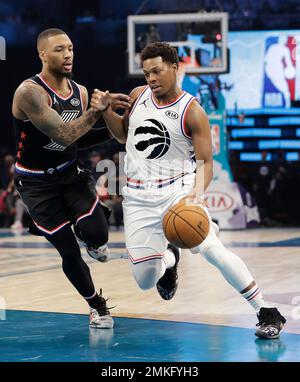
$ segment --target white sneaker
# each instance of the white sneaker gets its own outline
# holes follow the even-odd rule
[[[128,259],[128,254],[126,253],[110,253],[107,244],[103,244],[105,245],[98,247],[100,248],[95,248],[90,246],[82,240],[75,228],[73,229],[74,233],[78,243],[85,247],[86,250],[89,256],[96,260],[101,262],[104,263],[110,260],[119,259],[124,259],[122,258]]]
[[[103,263],[108,261],[109,257],[107,244],[103,245],[98,248],[89,247],[86,243],[82,242],[88,254],[93,258],[98,261],[103,262]]]
[[[90,247],[88,247],[85,243],[83,244],[85,247],[87,252],[90,256],[96,260],[101,262],[104,263],[110,260],[114,260],[123,259],[123,258],[128,259],[128,254],[126,253],[111,253],[106,244],[102,246],[97,249]]]
[[[100,301],[99,306],[95,308],[90,307],[90,323],[89,323],[91,328],[108,329],[112,329],[114,325],[114,323],[109,311],[110,308],[107,308],[106,301],[108,300],[102,297],[102,289],[100,289],[99,297]]]
[[[89,256],[90,256],[94,259],[101,262],[107,262],[108,260],[107,256],[108,252],[107,244],[105,244],[97,249],[94,248],[89,246],[88,244],[83,241],[76,230],[75,226],[73,230],[73,231],[78,242],[80,244],[85,247],[86,250]]]
[[[89,324],[91,328],[102,329],[112,329],[114,325],[114,322],[110,314],[102,315],[95,309],[94,308],[90,308],[90,322]]]

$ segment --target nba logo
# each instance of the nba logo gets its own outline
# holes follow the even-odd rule
[[[299,76],[300,76],[299,67],[297,71],[297,58],[300,59],[300,47],[298,41],[300,40],[300,36],[280,36],[267,37],[266,43],[264,61],[263,97],[262,107],[283,107],[287,108],[291,107],[291,102],[298,99],[300,91],[299,88],[300,83]]]
[[[213,155],[218,155],[220,152],[220,128],[218,124],[212,124],[211,127],[212,144],[213,150]]]

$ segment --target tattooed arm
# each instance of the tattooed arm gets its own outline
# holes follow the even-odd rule
[[[92,96],[91,101],[92,106],[80,117],[65,124],[59,115],[55,110],[51,109],[48,103],[48,96],[44,89],[38,85],[24,81],[18,88],[15,93],[13,103],[13,115],[19,119],[28,119],[43,133],[58,143],[65,146],[69,146],[91,129],[94,124],[98,121],[101,115],[101,110],[105,109],[106,105],[103,105],[100,98],[95,97],[95,92]]]

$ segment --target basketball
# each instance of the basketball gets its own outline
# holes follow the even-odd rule
[[[163,231],[168,241],[180,248],[192,248],[197,246],[203,242],[208,235],[210,224],[208,216],[202,207],[197,204],[191,203],[187,203],[184,201],[180,201],[180,202],[169,208],[163,219]]]

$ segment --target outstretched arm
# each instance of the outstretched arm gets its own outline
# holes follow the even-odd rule
[[[103,127],[101,128],[93,128],[90,130],[76,141],[79,149],[83,149],[97,145],[106,142],[113,138],[109,131],[108,127]],[[113,110],[118,109],[129,109],[130,104],[128,103],[130,99],[127,95],[120,93],[111,93],[111,106]],[[83,109],[86,110],[88,103],[88,94],[87,90],[84,86],[80,85],[81,89],[83,105]]]
[[[130,111],[128,108],[122,116],[119,115],[113,111],[112,107],[110,107],[103,112],[103,117],[112,135],[121,143],[126,143],[128,133],[129,115]],[[144,86],[138,87],[132,90],[130,94],[130,99],[131,107],[133,106],[134,102],[144,88]],[[103,99],[108,100],[111,95],[107,92],[100,92],[99,94]]]
[[[77,119],[66,123],[62,120],[58,113],[48,105],[48,95],[40,86],[29,82],[23,82],[15,92],[13,103],[13,110],[14,116],[16,110],[25,115],[39,130],[50,138],[65,146],[69,146],[91,129],[101,116],[101,112],[105,107],[98,98],[95,98],[95,93],[93,93],[91,101],[92,105],[90,109],[83,113],[83,115]]]

